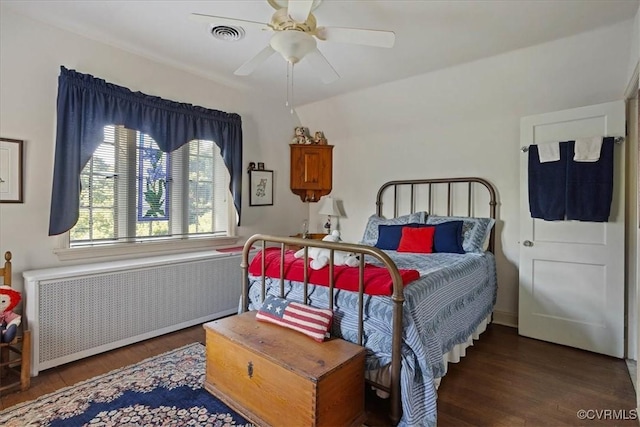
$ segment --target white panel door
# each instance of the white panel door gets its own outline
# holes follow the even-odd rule
[[[520,174],[521,212],[520,227],[519,310],[519,331],[521,335],[623,358],[624,343],[624,148],[616,145],[614,149],[614,191],[609,222],[604,223],[573,221],[547,221],[531,218],[528,197],[528,153],[521,153]],[[525,147],[542,142],[575,140],[580,137],[625,135],[625,103],[619,101],[521,118],[521,145]]]

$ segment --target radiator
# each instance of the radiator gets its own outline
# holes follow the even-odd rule
[[[39,371],[170,332],[202,323],[237,312],[241,290],[241,255],[208,252],[91,264],[87,265],[27,271],[23,273],[25,284],[26,321],[32,334],[31,376],[37,376]]]

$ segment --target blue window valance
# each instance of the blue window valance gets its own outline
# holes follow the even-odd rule
[[[172,152],[193,139],[212,140],[217,144],[230,175],[230,189],[240,225],[242,181],[242,124],[240,115],[172,101],[130,90],[98,78],[61,67],[58,85],[56,146],[50,218],[49,235],[61,234],[71,229],[79,219],[80,173],[102,141],[104,126],[109,125],[122,125],[127,128],[137,130],[152,137],[163,152]]]

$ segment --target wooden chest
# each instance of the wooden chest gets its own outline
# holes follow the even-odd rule
[[[253,311],[211,322],[204,325],[206,333],[206,371],[205,388],[255,424],[262,426],[358,426],[364,422],[364,370],[365,348],[339,339],[333,339],[319,343],[300,333],[275,325],[257,321]]]

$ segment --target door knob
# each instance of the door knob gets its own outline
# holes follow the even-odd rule
[[[523,243],[524,246],[529,247],[533,246],[533,242],[529,241],[530,240],[525,240]]]

